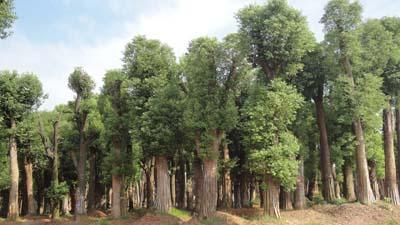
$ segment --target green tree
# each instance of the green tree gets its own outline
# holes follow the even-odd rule
[[[14,1],[12,0],[4,0],[0,1],[0,39],[4,39],[10,35],[12,33],[8,30],[11,28],[12,24],[16,18],[16,15],[14,11]]]
[[[17,153],[16,132],[18,123],[24,120],[28,114],[37,108],[40,104],[43,96],[41,83],[35,75],[31,74],[22,74],[20,75],[16,72],[4,71],[0,73],[0,92],[2,93],[0,97],[0,113],[2,114],[3,122],[8,131],[10,163],[10,171],[11,185],[9,197],[9,201],[8,218],[11,220],[16,220],[19,214],[18,199],[18,191],[19,173]]]
[[[280,217],[279,206],[279,185],[283,186],[287,190],[291,190],[294,186],[296,181],[298,165],[296,159],[299,149],[298,141],[289,129],[289,125],[295,120],[297,110],[303,105],[303,99],[296,89],[279,79],[276,79],[268,85],[267,89],[262,85],[256,84],[244,108],[244,112],[248,119],[243,128],[246,134],[245,138],[245,142],[250,151],[249,167],[262,176],[264,192],[264,213]]]
[[[79,156],[75,158],[78,177],[78,188],[76,192],[76,197],[75,214],[77,220],[79,216],[86,214],[85,200],[86,186],[86,166],[88,145],[90,142],[87,131],[87,127],[88,117],[91,111],[93,111],[96,107],[96,102],[94,98],[91,98],[93,87],[94,89],[94,83],[90,76],[81,68],[78,67],[69,75],[68,85],[71,90],[75,92],[75,101],[70,103],[73,114],[73,120],[75,128],[78,133],[79,145],[77,146],[79,150]]]
[[[189,46],[187,55],[183,59],[184,72],[187,83],[187,95],[185,115],[185,124],[191,130],[194,137],[196,161],[194,163],[194,170],[196,190],[194,192],[198,201],[196,205],[196,210],[201,218],[208,217],[216,210],[217,202],[217,161],[219,154],[219,149],[224,133],[233,128],[237,120],[237,111],[233,101],[230,82],[235,80],[237,67],[224,54],[222,45],[214,38],[201,37],[192,41]],[[201,163],[204,167],[201,171]]]
[[[126,156],[129,138],[129,109],[127,103],[127,97],[124,93],[124,89],[126,85],[127,76],[121,70],[109,70],[104,77],[104,84],[102,88],[102,92],[99,99],[99,106],[105,127],[105,135],[112,145],[113,155],[112,184],[113,194],[112,213],[113,217],[120,217],[125,214],[123,209],[124,205],[121,201],[123,194],[125,179],[124,175],[125,173],[123,160]]]
[[[345,93],[350,95],[349,98],[355,100],[351,95],[355,88],[355,79],[353,72],[352,62],[356,59],[358,53],[359,47],[355,30],[356,30],[361,21],[361,13],[362,9],[358,2],[349,3],[351,2],[348,0],[330,0],[325,8],[325,12],[321,20],[325,27],[325,38],[329,45],[331,51],[339,61],[345,75],[342,76],[341,80],[346,82],[348,86]],[[365,204],[369,204],[376,200],[375,199],[371,187],[367,162],[365,146],[365,140],[362,122],[359,114],[355,113],[349,119],[353,125],[357,143],[356,152],[356,158],[358,185],[358,200]],[[351,112],[354,108],[348,108]]]

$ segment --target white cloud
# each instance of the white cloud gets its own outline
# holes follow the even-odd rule
[[[98,89],[102,84],[102,77],[107,69],[117,68],[121,66],[122,52],[126,43],[138,34],[143,34],[151,38],[159,39],[173,47],[178,56],[182,55],[187,47],[190,40],[196,37],[205,35],[222,36],[236,30],[235,12],[242,7],[254,2],[264,2],[253,0],[170,0],[162,3],[158,2],[157,6],[140,15],[136,15],[137,21],[119,21],[124,24],[124,29],[118,33],[110,33],[108,37],[97,38],[89,45],[82,45],[77,39],[75,43],[54,43],[38,44],[33,42],[17,33],[5,40],[0,40],[0,70],[5,69],[33,72],[38,75],[42,82],[45,92],[49,94],[49,98],[41,108],[50,109],[57,104],[64,103],[73,98],[73,93],[67,88],[67,78],[75,66],[82,66],[95,79]],[[327,0],[318,1],[312,0],[289,0],[291,4],[297,8],[301,9],[308,18],[311,30],[317,33],[318,40],[322,38],[322,27],[318,22],[323,12],[323,8]],[[399,4],[386,0],[386,7],[376,5],[375,0],[366,0],[361,2],[365,5],[365,16],[382,16],[386,14],[395,15],[399,10]],[[108,3],[112,11],[121,11],[128,15],[131,8],[125,6],[133,3],[127,0],[113,1]],[[82,23],[92,24],[94,22],[83,16],[80,19]],[[64,0],[67,4],[72,0]]]

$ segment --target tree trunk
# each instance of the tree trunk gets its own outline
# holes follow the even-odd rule
[[[163,212],[168,212],[171,208],[171,194],[169,177],[168,170],[168,162],[165,156],[157,156],[155,157],[156,183],[156,193],[155,206],[158,211]]]
[[[36,215],[36,202],[33,193],[33,167],[32,163],[28,160],[27,156],[25,156],[25,163],[24,163],[26,178],[26,187],[27,197],[28,215],[32,216],[35,215]]]
[[[171,206],[174,207],[176,206],[176,168],[173,164],[173,168],[171,170],[170,177],[169,182],[170,180],[170,191],[171,197],[170,195],[171,201]]]
[[[90,156],[89,157],[89,179],[88,184],[87,203],[87,208],[88,212],[94,211],[96,207],[95,204],[95,197],[96,193],[95,189],[96,183],[96,167],[95,163],[96,161],[96,157],[94,152],[91,152]]]
[[[218,174],[217,167],[217,160],[221,137],[221,133],[215,129],[213,132],[213,139],[211,148],[211,152],[203,161],[203,167],[202,186],[199,205],[199,218],[207,218],[211,216],[216,210],[217,204],[217,172]]]
[[[305,187],[304,180],[304,163],[302,159],[301,159],[299,164],[297,180],[296,181],[296,188],[294,198],[294,208],[297,209],[304,209],[306,206],[305,192],[304,187]]]
[[[153,202],[154,200],[153,195],[153,191],[152,174],[152,169],[150,168],[149,167],[147,171],[145,171],[146,183],[146,207],[149,208],[153,207]]]
[[[380,199],[380,196],[378,182],[376,170],[376,162],[372,160],[367,162],[369,163],[368,164],[370,169],[369,173],[370,177],[371,185],[373,193],[376,199]]]
[[[360,119],[357,119],[353,124],[356,138],[357,142],[356,153],[356,165],[357,169],[358,189],[358,200],[363,204],[370,204],[375,201],[375,198],[371,188],[371,184],[370,182],[368,169],[367,162],[365,147],[365,143],[363,131]]]
[[[237,208],[241,208],[242,206],[241,201],[240,188],[240,184],[239,179],[237,174],[234,182],[234,207]]]
[[[396,139],[397,163],[397,181],[400,182],[400,110],[397,105],[396,107],[395,114],[395,119]],[[399,187],[399,184],[398,185]]]
[[[14,119],[10,119],[11,126],[9,127],[12,129],[12,133],[10,136],[9,141],[10,163],[10,171],[11,185],[9,197],[9,201],[8,214],[7,218],[10,220],[17,220],[19,216],[19,212],[18,195],[19,192],[18,187],[19,178],[18,157],[17,146],[15,134],[16,124]]]
[[[352,202],[356,200],[356,198],[354,186],[354,182],[353,171],[350,161],[347,159],[345,159],[344,169],[344,173],[345,187],[346,199],[350,202]]]
[[[293,208],[291,196],[291,192],[289,191],[285,191],[283,187],[281,187],[280,190],[280,199],[279,204],[280,202],[280,208],[284,210],[292,210]]]
[[[230,173],[230,168],[227,167],[227,165],[230,160],[228,144],[226,143],[224,143],[223,148],[223,159],[225,164],[225,168],[223,168],[223,174],[222,178],[223,182],[222,195],[222,207],[225,208],[231,208],[232,206],[232,194],[231,185],[232,187]]]
[[[57,119],[53,125],[53,157],[52,174],[53,186],[54,184],[57,188],[59,185],[59,161],[58,146],[58,142],[59,134],[58,136],[59,125],[61,117],[60,113]],[[55,219],[59,218],[60,200],[55,200],[57,201],[52,202],[52,210],[52,218]]]
[[[265,190],[263,195],[264,199],[263,201],[264,205],[264,215],[268,215],[273,217],[280,218],[279,197],[279,184],[275,181],[274,181],[272,176],[268,174],[264,175],[264,181],[266,185],[267,189]]]
[[[397,184],[396,171],[395,158],[393,142],[393,123],[392,119],[393,117],[391,108],[389,103],[389,107],[383,111],[384,119],[384,140],[385,162],[385,192],[393,204],[398,205],[400,204],[399,190]]]
[[[78,187],[76,191],[76,197],[75,202],[76,200],[75,213],[75,218],[78,219],[82,215],[86,215],[85,199],[86,189],[86,171],[87,149],[87,144],[83,137],[81,137],[80,146],[79,158],[78,165]]]
[[[240,182],[240,186],[241,192],[240,190],[241,196],[241,207],[248,208],[250,207],[250,203],[248,187],[248,176],[249,176],[247,172],[243,172],[241,173]]]
[[[203,177],[202,166],[202,162],[199,155],[200,153],[200,133],[196,132],[195,137],[195,147],[196,149],[193,164],[193,178],[194,176],[193,183],[193,187],[194,205],[194,209],[195,213],[200,211],[199,206],[200,208],[201,194],[204,193],[200,190],[203,190]]]
[[[326,126],[324,109],[323,108],[323,87],[319,87],[319,91],[318,97],[314,99],[316,107],[317,122],[319,130],[320,135],[320,162],[321,172],[323,187],[322,193],[325,200],[329,202],[335,199],[334,185],[334,181],[332,175],[330,153],[327,130]]]
[[[115,171],[117,172],[112,173],[112,207],[111,211],[114,218],[118,218],[122,216],[121,209],[121,194],[123,183],[123,177],[120,173],[120,170]],[[118,169],[121,165],[121,142],[118,137],[113,137],[113,146],[114,160],[113,167]]]
[[[339,183],[336,172],[336,166],[334,163],[332,166],[332,175],[334,182],[335,194],[335,198],[340,199],[341,197],[340,183]]]
[[[176,195],[177,207],[181,209],[184,209],[185,207],[185,194],[186,190],[185,185],[186,187],[185,176],[185,162],[183,158],[183,156],[180,156],[179,162],[179,166],[176,173],[176,190],[177,194]]]

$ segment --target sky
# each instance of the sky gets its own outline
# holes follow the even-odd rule
[[[75,67],[79,66],[84,68],[94,79],[96,83],[96,91],[100,91],[103,76],[108,69],[121,68],[121,59],[125,45],[136,35],[144,35],[149,38],[159,39],[173,48],[177,57],[184,54],[191,39],[201,36],[215,36],[221,39],[227,34],[237,31],[237,23],[234,16],[239,9],[250,4],[266,2],[259,0],[34,0],[14,0],[16,13],[18,17],[13,26],[13,34],[5,40],[0,40],[0,70],[16,70],[21,73],[27,72],[36,74],[42,82],[44,91],[48,96],[40,109],[51,110],[55,105],[65,103],[73,99],[75,95],[67,88],[68,77]],[[303,15],[307,16],[309,26],[318,40],[323,40],[323,28],[319,21],[323,13],[327,0],[288,0],[292,6],[302,11]],[[363,14],[364,18],[379,18],[385,16],[400,16],[400,0],[360,0],[364,10]]]

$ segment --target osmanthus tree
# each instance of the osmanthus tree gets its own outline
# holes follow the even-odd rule
[[[78,188],[76,191],[75,217],[78,220],[80,215],[86,215],[85,199],[87,178],[86,180],[86,168],[88,145],[90,141],[87,132],[87,125],[89,113],[96,108],[96,102],[92,97],[92,91],[94,87],[94,83],[90,76],[81,68],[77,67],[69,76],[68,85],[71,90],[75,92],[75,100],[69,104],[73,115],[72,119],[78,135],[79,144],[76,146],[79,150],[78,157],[75,153],[74,161],[76,162],[76,166],[78,178]]]
[[[12,0],[4,0],[0,1],[0,39],[4,39],[9,36],[11,32],[8,30],[11,28],[12,24],[16,18],[16,15],[14,11],[14,1]]]
[[[2,93],[0,97],[0,112],[3,118],[2,123],[7,128],[9,149],[10,165],[10,174],[11,184],[9,198],[8,219],[15,220],[19,217],[19,202],[18,198],[19,188],[18,184],[19,180],[19,171],[18,164],[16,134],[18,124],[25,119],[27,115],[37,108],[41,103],[43,96],[41,83],[35,75],[31,74],[19,74],[16,72],[4,71],[0,73],[0,93]]]
[[[362,24],[359,29],[359,39],[361,48],[360,53],[360,58],[356,63],[356,69],[361,71],[359,73],[370,73],[383,78],[384,82],[382,88],[382,90],[387,97],[383,112],[383,134],[385,158],[385,185],[384,190],[386,197],[390,198],[395,205],[400,205],[400,200],[397,182],[394,146],[393,129],[393,114],[392,109],[398,90],[393,89],[396,85],[396,81],[392,80],[388,83],[388,76],[384,73],[387,67],[390,67],[392,61],[398,61],[400,48],[399,42],[392,31],[385,28],[385,27],[381,20],[373,19],[374,20],[369,20]],[[381,120],[378,123],[378,128],[380,128]],[[380,192],[375,191],[377,197]],[[378,185],[372,183],[373,187]]]
[[[185,135],[183,120],[184,106],[184,93],[179,85],[181,81],[177,75],[178,74],[169,74],[166,85],[155,90],[154,96],[151,97],[146,104],[148,110],[142,115],[144,136],[145,135],[148,140],[151,140],[147,154],[149,154],[155,157],[156,175],[156,189],[155,208],[162,212],[167,212],[172,208],[170,177],[168,167],[168,161],[174,158],[177,154],[179,150],[183,150]]]
[[[125,49],[123,61],[123,71],[127,74],[128,78],[126,91],[131,118],[130,124],[131,128],[132,141],[134,144],[136,151],[140,152],[140,163],[146,176],[147,207],[153,207],[153,188],[151,180],[152,163],[154,155],[149,154],[153,140],[146,134],[142,128],[145,121],[142,118],[143,114],[149,110],[146,103],[155,93],[156,89],[165,85],[167,76],[173,74],[176,66],[176,59],[171,48],[157,40],[149,39],[143,36],[137,36],[128,44]]]
[[[321,20],[325,27],[325,39],[328,44],[329,49],[341,65],[344,75],[339,78],[340,83],[348,85],[342,85],[349,101],[354,103],[355,99],[352,93],[355,92],[356,86],[356,78],[353,73],[353,68],[352,63],[357,55],[359,45],[355,31],[361,22],[361,13],[362,9],[358,2],[351,3],[349,0],[330,0],[325,8],[325,12]],[[356,158],[358,185],[358,200],[364,204],[370,204],[375,201],[375,198],[372,191],[369,176],[366,154],[364,133],[361,115],[358,113],[350,113],[352,114],[349,120],[352,123],[357,142],[356,147]],[[349,107],[347,110],[355,112],[354,108]],[[373,79],[370,75],[366,77]]]
[[[266,80],[271,81],[278,77],[286,77],[294,75],[303,67],[302,58],[308,51],[312,50],[315,43],[314,37],[308,28],[306,17],[302,16],[299,10],[294,9],[293,7],[289,6],[286,0],[270,0],[267,4],[261,5],[251,5],[240,10],[237,14],[240,29],[239,32],[250,53],[251,60],[263,71]],[[280,196],[276,196],[267,200],[278,202],[269,202],[267,205],[279,204],[278,197]],[[280,215],[273,210],[266,210],[271,216]],[[279,194],[271,189],[269,194]]]
[[[322,190],[323,196],[326,201],[330,202],[336,199],[334,188],[334,181],[332,172],[331,155],[328,137],[329,137],[328,132],[324,107],[325,91],[328,79],[333,79],[335,65],[330,62],[329,58],[325,52],[323,44],[318,44],[314,50],[310,52],[303,58],[304,68],[293,80],[293,82],[308,100],[312,100],[314,102],[316,114],[316,121],[319,130],[320,148],[320,165],[323,188]]]
[[[245,143],[250,151],[249,162],[249,168],[255,171],[262,176],[263,184],[263,203],[264,213],[272,216],[280,217],[279,202],[279,186],[283,186],[287,190],[292,190],[296,183],[298,164],[296,157],[299,151],[299,144],[296,138],[288,128],[296,118],[296,113],[303,103],[303,98],[293,86],[287,84],[280,79],[275,79],[268,84],[267,89],[262,85],[256,83],[252,92],[247,101],[243,111],[248,118],[243,128],[245,131]]]
[[[227,58],[223,50],[223,46],[215,38],[201,37],[191,41],[188,51],[182,61],[187,88],[187,94],[185,116],[185,124],[191,130],[194,137],[195,149],[195,155],[197,159],[194,163],[194,180],[196,189],[194,193],[199,202],[196,202],[196,210],[199,217],[203,218],[208,217],[216,210],[217,202],[217,161],[219,154],[219,149],[224,133],[233,128],[237,120],[237,113],[230,90],[231,90],[231,80],[233,83],[236,75],[236,67],[234,63]]]
[[[112,200],[113,198],[111,211],[114,218],[122,216],[125,211],[122,207],[126,207],[120,202],[124,192],[125,182],[124,176],[125,174],[124,159],[126,157],[129,139],[129,108],[127,104],[127,98],[124,89],[126,87],[127,75],[120,70],[109,70],[105,75],[102,90],[98,103],[103,122],[105,127],[105,135],[107,140],[111,143],[112,149],[112,169],[111,173],[112,177]]]

